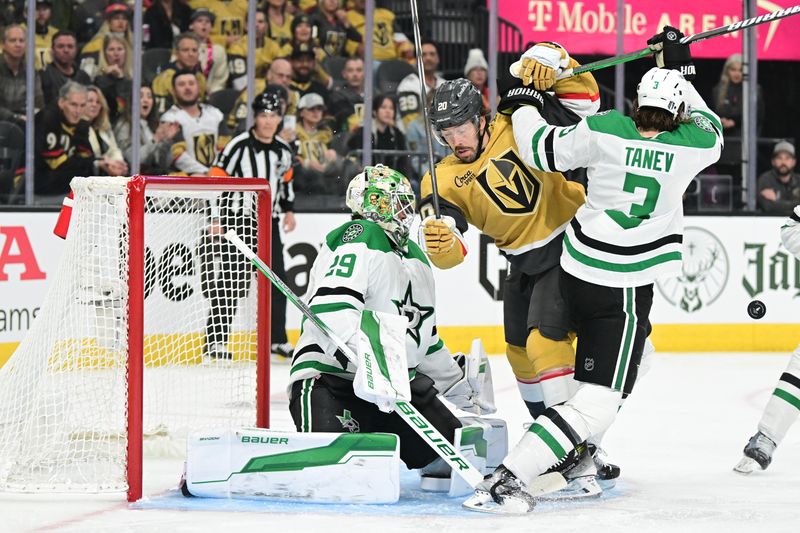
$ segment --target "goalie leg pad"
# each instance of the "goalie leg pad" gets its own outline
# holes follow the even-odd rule
[[[259,499],[287,499],[328,503],[395,503],[399,498],[399,440],[396,435],[373,433],[356,434],[279,432],[259,429],[226,430],[191,434],[188,439],[184,492],[197,497]]]

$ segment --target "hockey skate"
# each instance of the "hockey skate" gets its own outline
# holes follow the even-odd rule
[[[617,479],[620,475],[620,467],[612,463],[606,462],[606,455],[603,449],[593,444],[588,444],[589,451],[594,461],[597,472],[596,479],[598,484],[602,490],[608,490],[613,488],[616,484]]]
[[[598,472],[593,458],[589,451],[588,445],[584,442],[580,444],[546,472],[545,475],[554,472],[558,472],[562,474],[568,484],[559,491],[544,495],[541,499],[552,500],[560,500],[599,497],[603,490],[596,479]]]
[[[771,462],[773,454],[777,445],[774,441],[759,431],[751,437],[748,443],[743,450],[744,456],[734,468],[737,473],[748,475],[753,472],[757,466],[764,470],[768,467]]]
[[[466,500],[462,505],[466,508],[475,511],[486,513],[516,515],[529,513],[533,510],[537,497],[563,489],[567,484],[560,472],[545,473],[537,478],[527,488],[511,471],[501,464],[493,473],[485,477],[483,481],[476,486],[474,495]]]
[[[287,342],[282,343],[273,343],[271,346],[272,362],[278,364],[291,364],[294,352],[293,346]]]

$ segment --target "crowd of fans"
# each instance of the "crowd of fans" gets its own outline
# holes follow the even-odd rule
[[[285,120],[279,136],[296,149],[296,189],[300,207],[313,190],[340,196],[347,181],[358,170],[364,120],[371,118],[374,159],[404,171],[415,185],[427,168],[427,158],[419,155],[427,149],[420,107],[423,102],[412,43],[397,27],[394,13],[380,6],[374,10],[373,59],[364,65],[365,0],[260,0],[255,14],[256,54],[247,55],[247,0],[146,0],[143,19],[144,65],[140,110],[131,111],[133,44],[130,3],[113,0],[37,0],[36,8],[35,143],[35,197],[38,203],[59,203],[73,175],[127,175],[133,152],[131,127],[139,127],[140,173],[204,175],[229,139],[244,130],[249,98],[269,88],[279,93],[285,106]],[[10,0],[1,7],[2,53],[0,57],[0,123],[24,136],[27,86],[25,68],[25,1]],[[710,101],[722,118],[726,136],[740,136],[742,118],[741,55],[730,56]],[[481,49],[470,50],[462,74],[479,88],[489,106],[488,64]],[[421,47],[427,98],[443,81],[436,43],[426,40]],[[788,185],[773,195],[789,202],[800,199],[800,186],[794,168],[794,147],[779,151],[789,157],[776,168],[788,167]],[[0,178],[0,202],[23,183],[24,161],[18,161],[10,179]],[[364,80],[367,67],[376,74],[376,90],[371,109],[364,110]],[[724,156],[717,171],[740,177],[737,153],[727,169]],[[248,95],[246,84],[247,63],[255,61],[256,85]],[[759,207],[772,210],[773,194],[759,189]],[[435,158],[445,157],[446,149],[434,142]],[[729,151],[740,151],[740,144],[730,143]],[[764,113],[761,98],[758,113]]]
[[[350,177],[357,171],[363,137],[365,69],[391,63],[406,79],[395,79],[388,94],[376,94],[372,105],[373,146],[379,152],[424,150],[419,82],[411,66],[415,61],[412,43],[396,28],[394,13],[384,8],[375,9],[374,60],[364,65],[365,0],[263,0],[256,10],[256,54],[248,56],[246,34],[248,5],[246,0],[146,0],[143,18],[144,63],[140,110],[131,110],[133,43],[130,2],[40,0],[36,2],[35,144],[36,148],[34,190],[36,203],[60,203],[74,175],[127,175],[133,153],[131,128],[139,127],[140,173],[206,175],[228,140],[244,130],[249,98],[269,88],[280,95],[287,113],[279,136],[295,148],[297,202],[302,204],[303,192],[324,192],[340,196]],[[10,1],[0,14],[3,53],[0,57],[0,120],[19,128],[19,135],[24,135],[26,100],[25,52],[26,48],[25,7]],[[427,41],[423,46],[426,83],[430,92],[442,82],[436,45]],[[378,155],[374,160],[400,167],[417,181],[421,170],[402,155]],[[256,85],[248,96],[246,73],[248,61],[255,61]],[[19,162],[10,187],[22,186],[23,162]],[[472,66],[484,70],[483,86],[488,66],[479,49],[480,60]],[[85,28],[93,20],[100,21],[92,33]],[[162,58],[155,66],[150,58]]]

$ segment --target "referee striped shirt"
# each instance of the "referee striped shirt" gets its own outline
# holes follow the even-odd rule
[[[272,209],[273,217],[277,217],[279,213],[293,211],[294,199],[293,180],[293,151],[281,138],[274,137],[272,142],[267,144],[260,141],[250,132],[244,132],[233,138],[218,156],[215,166],[224,170],[227,175],[237,177],[261,177],[269,181],[273,202]]]

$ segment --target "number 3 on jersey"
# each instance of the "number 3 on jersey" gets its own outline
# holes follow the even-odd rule
[[[629,229],[634,228],[641,224],[643,220],[648,219],[650,215],[655,209],[661,188],[659,182],[653,177],[639,175],[630,173],[626,173],[623,189],[626,192],[633,193],[638,189],[646,189],[646,195],[642,204],[632,204],[627,214],[617,210],[606,210],[607,215],[624,229]]]
[[[327,277],[333,275],[347,278],[351,277],[356,260],[356,256],[353,254],[346,254],[341,256],[335,256],[334,260],[325,276]]]

